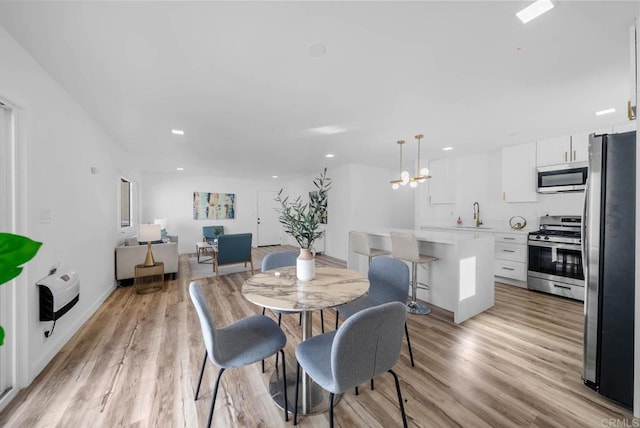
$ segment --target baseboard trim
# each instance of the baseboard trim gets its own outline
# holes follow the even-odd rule
[[[58,336],[56,341],[51,345],[51,349],[35,362],[29,370],[29,384],[20,387],[23,388],[31,384],[36,377],[45,369],[48,363],[52,360],[77,332],[89,319],[111,294],[116,288],[115,284],[111,284],[105,291],[71,326],[62,336]]]

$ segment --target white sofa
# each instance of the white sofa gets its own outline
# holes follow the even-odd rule
[[[140,245],[136,243],[133,245],[122,245],[116,248],[115,253],[115,262],[116,280],[120,281],[134,278],[134,271],[135,265],[144,263],[147,251],[147,245]],[[176,236],[169,236],[172,242],[153,244],[151,246],[153,255],[155,262],[164,262],[164,275],[173,274],[174,279],[178,269],[178,240]]]

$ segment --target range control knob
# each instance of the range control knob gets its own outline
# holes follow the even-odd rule
[[[540,235],[536,235],[535,239],[540,240],[541,238],[541,236]]]
[[[549,238],[550,237],[546,236],[545,235],[544,240],[549,240]]]

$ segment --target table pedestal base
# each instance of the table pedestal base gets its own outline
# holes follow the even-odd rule
[[[309,391],[310,389],[307,406],[303,405],[302,381],[303,373],[301,370],[301,384],[299,390],[299,397],[298,414],[307,415],[322,413],[328,411],[329,401],[329,393],[310,379]],[[275,403],[282,409],[284,409],[284,397],[282,377],[282,368],[280,364],[277,369],[275,369],[270,378],[269,387],[269,391]],[[288,409],[290,413],[293,413],[295,398],[296,376],[296,365],[287,364],[286,370],[287,374],[286,383],[287,387]],[[342,397],[341,393],[334,396],[334,406],[339,402]]]

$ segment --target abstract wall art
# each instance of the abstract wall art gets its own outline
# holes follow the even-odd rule
[[[197,220],[202,219],[235,219],[235,194],[200,192],[193,192],[193,219]]]

